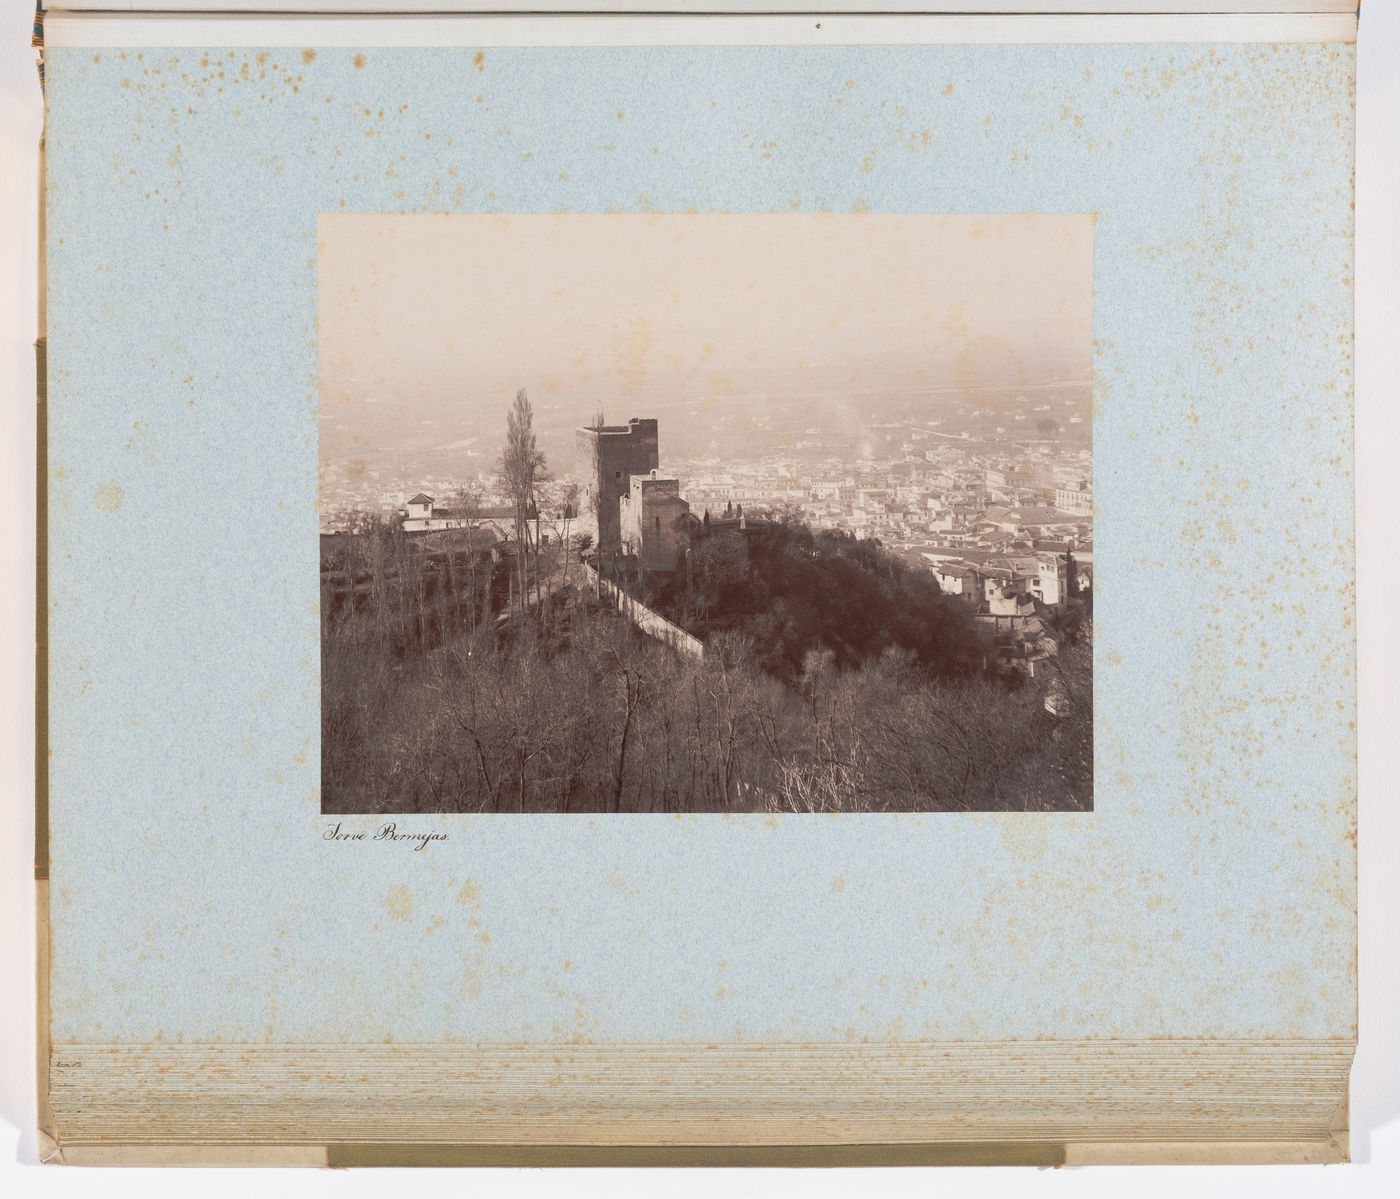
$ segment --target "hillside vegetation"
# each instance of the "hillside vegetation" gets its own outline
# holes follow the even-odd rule
[[[1088,621],[1032,681],[998,676],[984,634],[962,602],[940,595],[934,582],[867,542],[777,522],[743,532],[721,528],[695,539],[689,570],[648,597],[669,617],[705,638],[706,658],[696,662],[645,637],[587,594],[567,586],[529,613],[415,648],[385,634],[371,606],[326,619],[323,633],[323,792],[326,811],[746,812],[1038,810],[1088,808],[1092,792],[1092,624]],[[1049,715],[1043,701],[1048,686],[1059,689],[1061,716]]]
[[[929,572],[917,572],[873,542],[835,531],[815,531],[797,522],[759,523],[742,532],[728,527],[695,536],[688,578],[683,572],[654,592],[653,601],[661,612],[702,638],[720,629],[741,633],[753,643],[756,664],[787,683],[797,680],[810,651],[829,651],[836,669],[851,669],[892,650],[903,650],[929,679],[964,680],[982,670],[988,643],[965,604],[943,596]]]

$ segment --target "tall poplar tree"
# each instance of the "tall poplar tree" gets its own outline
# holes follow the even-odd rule
[[[526,390],[522,388],[517,393],[507,419],[507,437],[501,460],[501,478],[513,505],[520,602],[523,610],[526,593],[525,549],[528,536],[527,514],[534,502],[537,484],[546,478],[546,458],[538,448],[533,427],[533,409]]]

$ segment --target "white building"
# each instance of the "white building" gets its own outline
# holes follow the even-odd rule
[[[1039,599],[1048,606],[1057,607],[1068,600],[1067,558],[1061,554],[1044,552],[1037,554],[1038,575],[1033,588]]]
[[[1077,485],[1066,487],[1061,486],[1055,489],[1054,506],[1062,511],[1076,515],[1093,516],[1093,495],[1091,485],[1086,481],[1080,481]]]
[[[407,501],[405,508],[405,529],[409,528],[411,522],[426,522],[432,519],[433,498],[423,493],[419,493]],[[426,523],[422,527],[427,528]]]
[[[502,521],[502,513],[498,510],[476,510],[470,516],[460,508],[438,507],[433,497],[420,492],[406,502],[400,525],[405,532],[423,532],[466,528],[470,527],[491,529],[504,540],[509,521]]]

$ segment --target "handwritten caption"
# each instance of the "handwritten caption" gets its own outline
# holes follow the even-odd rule
[[[412,847],[415,852],[423,851],[431,842],[449,840],[449,833],[436,831],[412,831],[400,829],[395,822],[387,822],[372,830],[345,829],[340,821],[326,826],[322,840],[344,842],[416,842]]]

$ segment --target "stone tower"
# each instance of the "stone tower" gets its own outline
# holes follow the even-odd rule
[[[637,475],[632,478],[630,494],[623,496],[619,506],[623,548],[636,556],[639,568],[645,572],[671,572],[676,570],[690,541],[684,521],[690,506],[679,494],[679,480],[658,478],[656,470],[647,475]]]
[[[648,476],[659,467],[658,420],[632,418],[626,425],[579,428],[577,436],[580,451],[593,465],[588,482],[589,502],[596,508],[598,528],[598,550],[600,562],[605,569],[610,560],[622,550],[620,515],[620,500],[630,494],[632,476]]]

